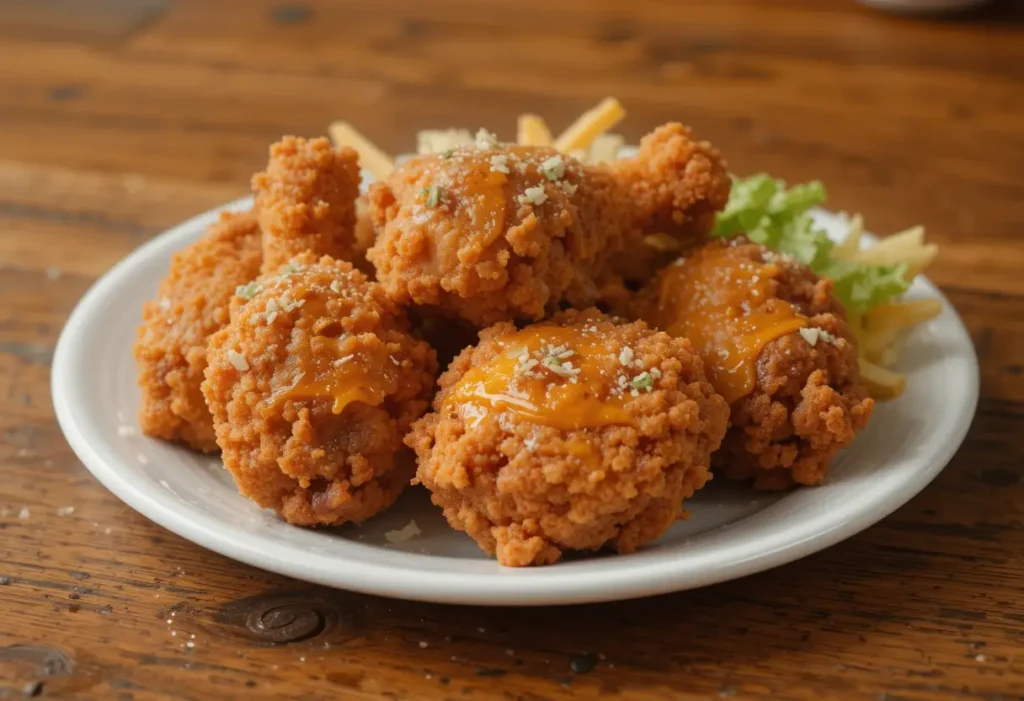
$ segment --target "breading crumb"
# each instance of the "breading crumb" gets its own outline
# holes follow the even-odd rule
[[[403,543],[420,535],[422,532],[414,520],[410,520],[408,524],[402,528],[388,531],[384,534],[385,539],[390,543],[395,544]]]

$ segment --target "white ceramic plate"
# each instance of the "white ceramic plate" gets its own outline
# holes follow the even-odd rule
[[[393,509],[361,526],[317,531],[292,527],[237,494],[230,476],[218,461],[138,434],[134,429],[140,397],[131,349],[144,300],[153,297],[174,253],[199,237],[219,212],[210,211],[165,232],[126,258],[96,283],[73,312],[59,340],[53,364],[52,389],[58,420],[72,448],[98,480],[134,509],[180,536],[236,560],[297,578],[336,587],[401,598],[468,604],[519,605],[564,604],[631,598],[696,587],[743,576],[795,560],[845,539],[891,513],[929,483],[956,452],[974,415],[978,391],[978,369],[972,343],[958,316],[938,290],[921,277],[912,285],[911,297],[936,296],[943,300],[943,314],[915,331],[905,352],[904,369],[910,373],[907,391],[899,400],[879,405],[867,429],[835,462],[826,485],[767,496],[717,479],[688,503],[693,516],[638,553],[569,560],[547,568],[509,569],[484,556],[468,537],[449,528],[422,488],[409,488]],[[413,518],[422,530],[421,536],[397,545],[384,539],[385,532],[406,525]],[[833,235],[846,231],[841,219],[821,212],[820,221]],[[248,198],[225,205],[230,209],[248,208]]]

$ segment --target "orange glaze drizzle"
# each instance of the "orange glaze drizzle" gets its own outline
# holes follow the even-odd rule
[[[609,425],[629,425],[635,422],[624,406],[629,394],[613,396],[611,390],[621,369],[618,364],[619,347],[610,338],[584,328],[538,325],[514,333],[501,339],[504,344],[504,352],[487,363],[473,367],[452,387],[445,399],[445,407],[454,407],[475,426],[493,411],[511,413],[522,419],[563,430],[591,429]],[[562,361],[579,370],[574,382],[538,364],[528,374],[523,371],[523,349],[529,352],[529,359],[542,359],[546,348],[560,346],[574,352]]]
[[[771,341],[808,325],[808,321],[791,304],[773,297],[771,281],[778,271],[776,266],[747,259],[738,255],[726,245],[712,245],[698,251],[680,263],[666,268],[659,277],[657,301],[645,316],[645,320],[672,335],[688,338],[703,360],[706,373],[715,390],[731,403],[750,393],[756,385],[756,360],[762,349]]]
[[[383,347],[370,349],[362,348],[352,353],[342,352],[340,339],[320,336],[314,336],[305,352],[293,356],[288,361],[297,365],[294,371],[295,381],[289,386],[280,388],[272,394],[270,402],[273,407],[284,400],[332,400],[332,413],[339,414],[351,403],[360,402],[373,406],[380,404],[385,397],[397,390],[398,376],[398,367]]]
[[[452,248],[438,250],[442,259],[464,258],[468,255],[482,255],[492,243],[503,234],[509,198],[507,191],[508,176],[492,169],[490,157],[503,153],[495,150],[460,150],[448,159],[438,155],[427,171],[429,184],[417,197],[417,203],[429,210],[437,210],[443,216],[449,216],[446,212],[454,213],[458,230],[475,232],[473,237],[445,237],[440,243],[448,243]],[[438,187],[438,202],[433,208],[429,204],[431,187]]]

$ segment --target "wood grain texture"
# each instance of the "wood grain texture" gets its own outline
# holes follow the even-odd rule
[[[814,699],[1009,701],[1024,698],[1024,250],[1024,13],[1016,2],[963,21],[913,21],[879,16],[844,0],[706,1],[521,0],[507,3],[452,0],[371,2],[204,0],[141,3],[97,2],[89,21],[41,20],[43,4],[0,2],[0,567],[0,699],[462,699]],[[243,193],[272,140],[284,133],[319,134],[329,120],[343,115],[392,152],[410,149],[418,127],[483,124],[509,137],[517,111],[542,112],[557,128],[604,95],[618,95],[631,111],[622,131],[632,139],[662,120],[681,119],[721,147],[738,173],[766,170],[795,181],[817,177],[828,183],[833,207],[864,212],[869,227],[885,233],[920,221],[944,248],[931,273],[963,315],[982,359],[982,401],[966,443],[937,481],[891,517],[836,547],[774,571],[702,590],[616,604],[515,611],[409,603],[323,589],[262,572],[204,551],[136,515],[92,479],[67,447],[55,423],[49,396],[49,365],[59,329],[82,292],[119,258],[172,223]]]

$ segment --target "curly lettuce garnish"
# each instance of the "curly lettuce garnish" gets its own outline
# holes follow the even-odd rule
[[[786,183],[762,173],[745,178],[736,178],[725,210],[719,214],[713,235],[722,237],[743,233],[751,240],[780,253],[789,255],[806,264],[818,275],[834,280],[834,294],[848,311],[854,314],[863,314],[873,307],[895,300],[908,290],[907,265],[873,265],[838,259],[833,254],[834,244],[824,231],[815,226],[810,210],[826,200],[824,185],[816,181],[787,188]]]

